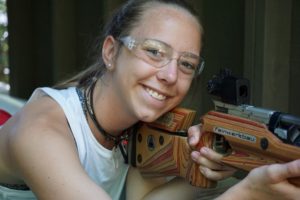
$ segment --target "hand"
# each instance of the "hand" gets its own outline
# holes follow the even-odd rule
[[[217,181],[222,180],[231,176],[236,172],[236,169],[232,167],[222,164],[221,160],[223,156],[223,155],[220,154],[207,147],[203,147],[199,150],[195,149],[200,140],[201,136],[201,124],[193,126],[188,129],[188,140],[189,144],[193,150],[191,153],[191,156],[194,161],[200,165],[199,168],[200,172],[207,178],[211,180]]]
[[[261,199],[284,200],[286,199],[293,200],[299,199],[300,195],[300,188],[288,182],[287,179],[293,177],[300,177],[300,159],[298,160],[283,164],[276,164],[268,165],[256,168],[249,173],[248,176],[217,199],[223,200],[228,199],[245,199],[250,200]]]

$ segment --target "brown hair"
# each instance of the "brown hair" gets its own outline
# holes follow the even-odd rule
[[[187,11],[195,17],[198,21],[201,28],[201,24],[198,16],[196,12],[190,4],[183,0],[129,0],[118,9],[114,13],[110,20],[106,24],[103,30],[103,34],[98,38],[96,38],[95,55],[92,59],[92,65],[71,78],[55,86],[55,88],[66,88],[71,86],[82,87],[87,87],[93,82],[100,77],[105,73],[106,69],[104,62],[101,55],[103,41],[106,37],[110,35],[115,38],[119,38],[130,34],[131,30],[139,23],[143,13],[151,4],[156,3],[167,4],[177,6]],[[201,30],[201,34],[203,34],[203,30]]]

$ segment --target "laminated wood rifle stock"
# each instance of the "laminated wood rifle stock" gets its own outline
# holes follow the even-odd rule
[[[144,123],[132,136],[131,142],[131,147],[129,159],[132,165],[138,168],[143,176],[148,177],[177,176],[182,177],[195,186],[206,188],[215,186],[215,182],[205,179],[199,170],[199,166],[190,157],[191,149],[187,141],[187,129],[191,126],[195,116],[195,111],[183,108],[176,108],[161,117],[153,123]],[[207,141],[202,140],[204,146],[211,146],[212,142],[208,137]]]
[[[240,117],[214,111],[210,111],[201,118],[203,124],[202,129],[203,135],[201,140],[206,140],[206,137],[210,137],[214,135],[213,143],[213,148],[220,153],[225,154],[221,161],[225,164],[247,171],[249,171],[257,167],[277,163],[284,163],[295,160],[300,158],[300,147],[294,145],[285,143],[273,134],[265,124]],[[300,184],[300,177],[298,178],[292,178],[288,180],[299,188]]]
[[[249,80],[233,77],[230,71],[225,70],[208,82],[208,91],[214,98],[215,109],[202,116],[199,122],[202,123],[201,130],[202,135],[197,150],[204,146],[211,148],[224,155],[221,161],[225,164],[235,167],[242,170],[249,171],[259,166],[277,163],[284,163],[298,159],[300,159],[300,118],[289,114],[263,108],[255,107],[249,104]],[[193,162],[190,157],[191,150],[187,142],[187,129],[191,125],[196,112],[194,111],[182,108],[176,108],[152,123],[145,123],[133,135],[132,141],[130,163],[139,168],[143,176],[178,176],[186,178],[192,185],[205,188],[215,186],[215,182],[207,180],[199,171],[198,165]],[[287,180],[300,188],[300,177],[288,179]]]
[[[203,136],[202,138],[214,136],[214,140],[213,148],[218,152],[224,155],[222,163],[247,171],[260,166],[276,163],[284,163],[298,159],[300,159],[300,118],[290,114],[264,108],[261,108],[249,105],[250,99],[250,84],[249,80],[242,78],[238,78],[232,75],[230,70],[226,69],[220,71],[220,73],[212,78],[208,83],[208,93],[212,95],[215,107],[214,111],[210,111],[201,118]],[[289,179],[292,184],[300,186],[300,177]]]

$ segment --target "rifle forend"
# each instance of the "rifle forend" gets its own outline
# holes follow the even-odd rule
[[[296,146],[300,146],[300,118],[289,114],[264,108],[254,107],[256,106],[249,105],[250,97],[250,87],[249,80],[241,78],[234,77],[228,69],[224,69],[226,70],[221,70],[219,75],[213,77],[208,83],[208,91],[214,98],[215,111],[229,114],[235,116],[252,120],[261,123],[265,124],[268,128],[268,130],[285,143],[290,144]]]
[[[249,81],[246,79],[239,79],[231,75],[230,70],[225,70],[208,82],[208,90],[210,94],[214,96],[215,110],[209,112],[200,118],[202,136],[197,148],[205,146],[212,148],[218,152],[223,154],[222,162],[242,170],[250,171],[252,169],[267,164],[288,162],[300,158],[300,118],[295,116],[263,108],[259,108],[249,105],[250,96]],[[144,123],[132,136],[129,151],[129,160],[131,164],[139,169],[144,176],[178,176],[186,178],[192,185],[200,187],[214,187],[216,183],[207,179],[199,172],[198,165],[193,162],[190,157],[191,150],[187,142],[187,136],[186,131],[191,124],[195,115],[195,111],[182,108],[176,108],[166,114],[154,123]],[[299,187],[300,185],[300,177],[288,180]]]
[[[227,164],[247,171],[260,166],[273,163],[282,163],[292,161],[300,158],[300,118],[292,115],[263,108],[259,108],[243,103],[248,103],[249,99],[249,82],[245,79],[238,79],[232,76],[229,71],[221,71],[221,73],[210,81],[208,85],[210,94],[215,95],[215,111],[211,111],[201,117],[203,137],[204,141],[206,137],[213,137],[214,144],[212,146],[217,151],[224,154],[223,162]],[[289,179],[294,184],[300,186],[300,178]]]

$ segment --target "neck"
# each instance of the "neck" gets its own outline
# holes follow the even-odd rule
[[[108,92],[101,92],[102,88],[95,81],[90,88],[86,89],[84,93],[86,101],[86,109],[88,114],[87,116],[88,122],[93,133],[98,142],[102,144],[105,148],[111,149],[115,146],[117,146],[121,141],[127,137],[126,132],[125,134],[127,128],[133,125],[137,121],[130,121],[128,116],[121,115],[122,107],[118,107],[121,109],[116,109],[116,106],[114,103],[113,98],[104,98],[111,95],[101,95],[101,93],[106,94]],[[118,113],[114,112],[115,109]]]

